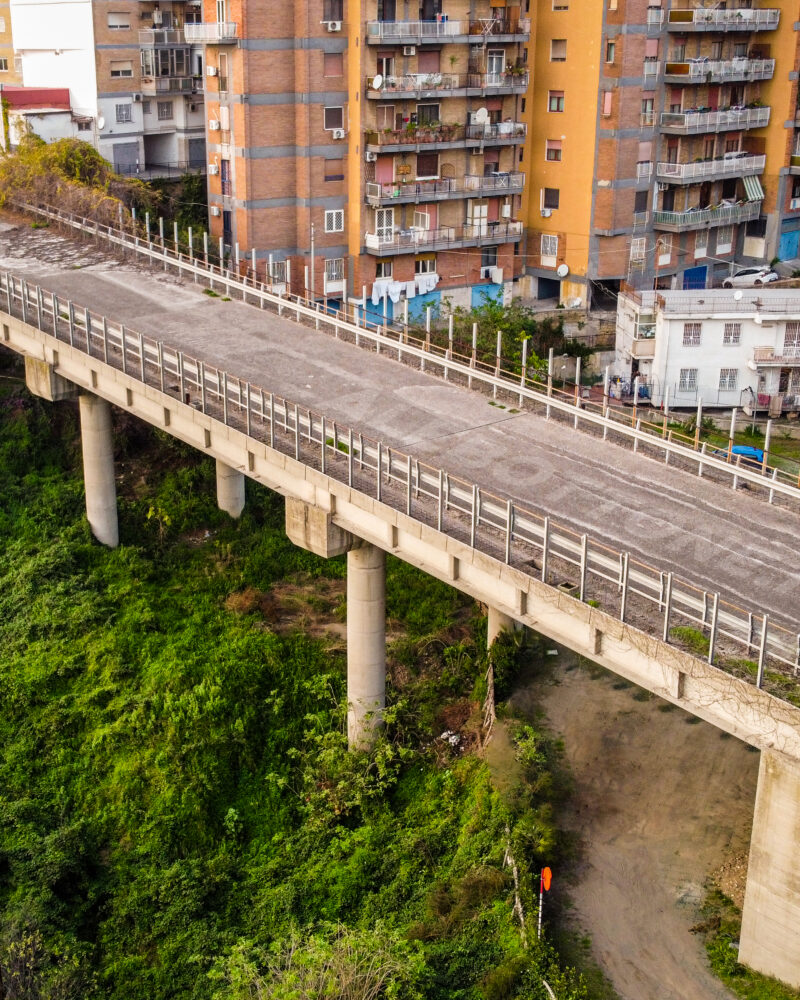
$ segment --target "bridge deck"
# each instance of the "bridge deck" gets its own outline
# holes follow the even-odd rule
[[[488,399],[288,321],[267,315],[250,306],[205,296],[200,288],[149,271],[108,261],[81,266],[93,254],[46,231],[0,232],[0,265],[143,333],[151,335],[265,388],[305,405],[498,493],[519,501],[667,571],[671,571],[754,611],[767,612],[789,627],[800,627],[800,578],[796,570],[797,514],[635,454],[529,413],[514,414],[490,405]]]

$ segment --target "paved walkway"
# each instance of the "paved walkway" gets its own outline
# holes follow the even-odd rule
[[[674,572],[755,612],[768,612],[781,623],[800,631],[800,576],[797,571],[798,515],[636,454],[532,414],[514,414],[491,405],[486,397],[454,386],[247,305],[205,296],[199,287],[132,266],[115,263],[91,247],[84,250],[46,230],[0,231],[0,265],[146,334],[155,337],[373,437],[517,501],[663,569]]]

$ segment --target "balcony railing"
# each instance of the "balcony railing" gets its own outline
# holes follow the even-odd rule
[[[211,22],[196,24],[185,24],[184,31],[186,42],[193,43],[221,44],[236,42],[238,35],[238,25],[233,22]]]
[[[656,174],[659,179],[679,182],[691,182],[696,179],[733,177],[763,173],[765,163],[765,155],[740,154],[696,162],[680,163],[658,162]]]
[[[754,355],[753,360],[758,365],[765,365],[788,366],[797,367],[800,363],[800,346],[792,345],[788,346],[784,345],[777,354],[775,347],[766,347],[754,348]]]
[[[712,9],[696,8],[694,9],[674,9],[669,11],[667,25],[669,29],[684,31],[744,31],[775,30],[779,24],[780,9]]]
[[[502,18],[488,18],[469,21],[469,34],[474,35],[482,35],[486,37],[495,37],[501,35],[530,35],[530,19],[513,20]]]
[[[430,144],[473,143],[510,144],[524,141],[527,131],[527,124],[518,122],[502,122],[497,124],[477,125],[443,124],[409,127],[401,130],[367,131],[366,142],[369,147],[385,148],[396,146],[421,145]]]
[[[150,47],[162,45],[184,45],[186,40],[183,29],[142,29],[138,31],[140,45]]]
[[[696,134],[729,129],[744,129],[764,127],[769,123],[771,109],[767,107],[719,110],[715,111],[688,111],[680,113],[662,113],[660,117],[660,125],[662,129],[676,134]]]
[[[651,127],[655,125],[656,114],[653,110],[646,112],[641,112],[640,117],[640,123],[641,127]]]
[[[795,153],[790,156],[790,174],[795,175],[800,174],[800,154]]]
[[[367,96],[372,99],[424,93],[458,92],[460,91],[493,89],[511,92],[524,92],[528,85],[528,72],[510,73],[421,73],[382,77],[380,87],[374,88],[375,77],[367,77],[365,81]]]
[[[667,61],[665,69],[665,78],[669,81],[696,84],[707,82],[748,81],[771,79],[774,73],[775,59],[759,59],[737,58],[730,60],[712,60],[701,58],[681,61]]]
[[[190,94],[197,91],[202,91],[202,80],[189,77],[142,77],[141,82],[141,89],[143,93],[152,94]]]
[[[462,178],[445,178],[410,180],[404,183],[400,181],[386,183],[374,182],[366,182],[365,193],[367,202],[372,205],[445,200],[461,196],[466,197],[499,195],[523,191],[525,177],[524,173],[494,173],[489,176],[467,175]]]
[[[397,253],[454,248],[459,246],[501,243],[518,240],[522,235],[522,222],[483,222],[477,224],[468,223],[461,227],[447,226],[434,229],[410,229],[377,234],[369,233],[365,234],[365,245],[368,251],[379,253]]]
[[[759,217],[762,203],[758,200],[738,205],[722,205],[712,208],[690,210],[681,212],[667,211],[653,211],[653,227],[659,229],[680,232],[750,221]]]
[[[372,21],[367,23],[367,41],[408,41],[420,43],[427,41],[435,41],[468,34],[468,22],[444,20],[446,21]]]

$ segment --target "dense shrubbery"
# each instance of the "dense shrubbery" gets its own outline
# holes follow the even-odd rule
[[[83,515],[73,410],[33,401],[21,392],[0,396],[0,993],[7,1000],[211,1000],[395,997],[399,1000],[541,998],[540,968],[564,1000],[586,996],[573,974],[562,972],[547,945],[522,948],[503,859],[508,835],[523,872],[522,901],[533,912],[530,872],[555,854],[555,833],[549,811],[553,748],[530,728],[518,733],[519,783],[512,796],[500,797],[482,760],[435,738],[450,718],[469,715],[482,658],[464,600],[448,587],[392,561],[388,573],[388,607],[395,632],[389,724],[375,753],[347,753],[344,736],[344,656],[340,646],[269,619],[269,594],[288,579],[331,583],[344,575],[343,561],[324,562],[291,546],[282,531],[282,504],[265,490],[250,488],[245,516],[235,525],[213,503],[213,466],[119,418],[121,547],[113,553],[92,542]]]

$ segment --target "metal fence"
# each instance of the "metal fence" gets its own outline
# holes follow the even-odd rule
[[[559,419],[583,431],[629,447],[638,452],[736,488],[746,485],[771,503],[777,500],[794,505],[800,503],[800,470],[769,465],[768,454],[760,470],[740,464],[740,457],[712,455],[698,437],[670,427],[668,415],[640,406],[637,399],[629,409],[611,406],[608,394],[600,402],[585,398],[577,386],[559,390],[545,374],[523,363],[520,371],[511,370],[511,363],[503,357],[500,337],[494,357],[479,356],[475,326],[471,344],[458,343],[450,337],[445,345],[434,343],[430,328],[430,311],[424,322],[427,329],[418,336],[410,329],[408,320],[375,322],[375,311],[365,295],[362,300],[329,307],[327,303],[285,293],[284,284],[258,281],[253,265],[226,250],[220,256],[223,265],[214,264],[208,253],[216,249],[206,241],[202,252],[172,240],[144,232],[144,227],[134,222],[131,231],[108,226],[49,207],[21,203],[21,207],[149,261],[151,265],[225,290],[225,294],[294,320],[449,381],[455,382],[544,414],[547,419]]]
[[[158,341],[130,330],[7,272],[0,274],[0,302],[7,313],[139,381],[196,408],[207,415],[390,506],[579,599],[595,602],[620,619],[668,643],[675,638],[674,628],[685,625],[702,632],[708,644],[707,661],[797,705],[797,677],[800,670],[800,634],[724,600],[710,592],[558,524],[555,520],[388,446]]]

